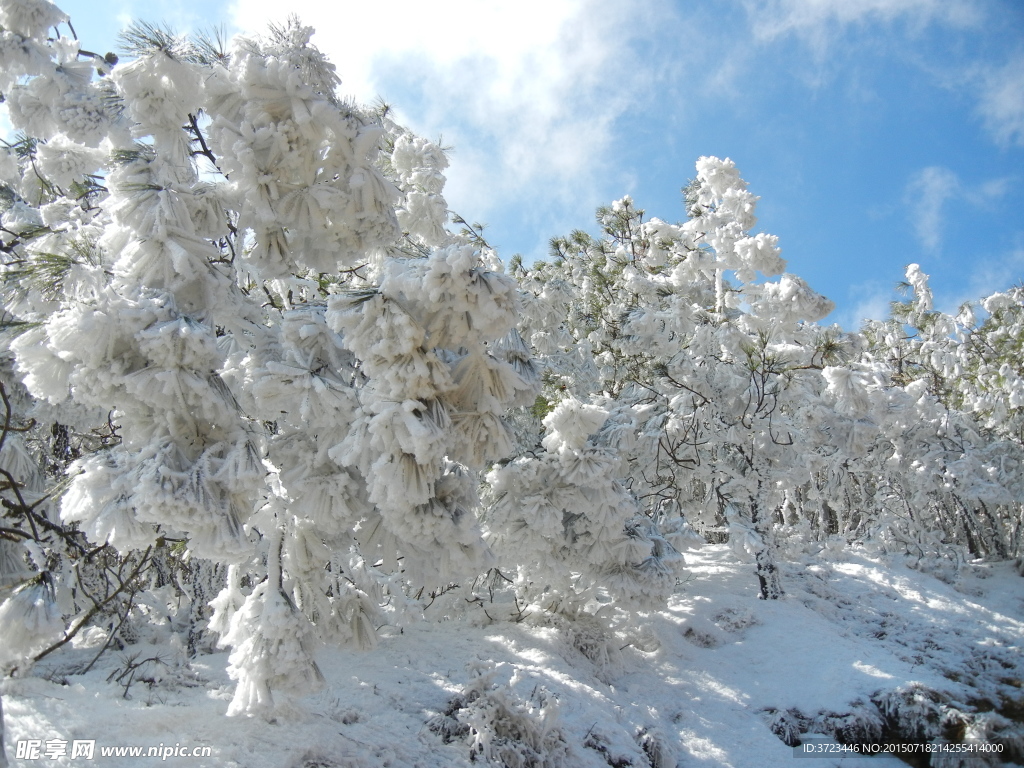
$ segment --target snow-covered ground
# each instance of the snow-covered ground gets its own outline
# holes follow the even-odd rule
[[[769,727],[794,722],[811,732],[839,719],[881,718],[871,698],[919,682],[918,706],[935,690],[944,694],[945,711],[1015,710],[1018,723],[1002,727],[1004,739],[1019,731],[1024,667],[1024,580],[1009,563],[968,567],[953,583],[857,553],[826,561],[816,557],[785,565],[785,599],[759,602],[752,566],[739,562],[724,545],[688,552],[690,576],[664,613],[641,618],[643,629],[604,633],[596,623],[525,620],[519,624],[486,622],[481,609],[463,620],[382,629],[378,649],[368,652],[322,649],[318,661],[328,684],[319,693],[280,704],[273,719],[224,716],[234,683],[225,674],[226,654],[206,655],[188,662],[168,649],[166,630],[121,651],[107,651],[87,674],[74,674],[95,655],[86,642],[37,664],[31,677],[6,681],[2,687],[9,755],[13,765],[238,766],[242,768],[341,768],[469,766],[472,736],[464,724],[475,724],[484,748],[526,756],[534,746],[547,752],[548,760],[535,765],[593,766],[788,766],[904,766],[895,756],[800,759]],[[101,757],[101,746],[211,747],[211,757]],[[68,741],[66,756],[16,760],[16,744],[28,739]],[[95,760],[69,757],[72,740],[96,740]],[[139,666],[130,682],[129,659],[161,658]],[[1001,722],[989,714],[966,728]]]

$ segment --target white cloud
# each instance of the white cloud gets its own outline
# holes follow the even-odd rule
[[[449,0],[440,4],[398,0],[382,7],[364,3],[324,3],[319,0],[294,0],[285,6],[270,0],[236,0],[232,10],[238,27],[259,33],[268,21],[293,12],[319,31],[313,42],[335,63],[343,82],[342,91],[365,103],[380,95],[395,103],[400,118],[431,139],[443,133],[446,144],[455,145],[447,192],[450,205],[468,217],[481,217],[511,205],[540,217],[554,206],[570,206],[587,217],[600,200],[593,200],[600,174],[608,174],[615,121],[644,99],[656,75],[654,62],[641,60],[634,49],[637,41],[654,33],[658,0],[628,4],[607,0]]]
[[[1012,177],[1003,177],[984,182],[976,188],[964,190],[964,194],[968,201],[975,205],[982,205],[989,201],[997,199],[1003,196],[1009,192],[1013,182]]]
[[[973,0],[746,0],[745,5],[752,18],[755,36],[762,39],[770,39],[791,34],[801,37],[820,50],[841,28],[854,24],[878,24],[903,20],[916,27],[937,23],[955,27],[968,27],[978,24],[982,16],[979,4]]]
[[[865,320],[885,320],[889,317],[891,303],[894,299],[893,286],[886,286],[875,280],[859,284],[850,288],[847,303],[849,308],[828,319],[839,324],[844,330],[855,331],[860,328]]]
[[[959,177],[947,168],[933,166],[925,168],[913,176],[906,189],[905,198],[911,209],[913,226],[916,234],[925,250],[935,252],[939,250],[942,242],[943,209],[947,201],[959,195],[960,186]]]
[[[1001,143],[1024,145],[1024,52],[1019,52],[1016,56],[1003,65],[994,67],[983,72],[979,75],[980,84],[979,105],[978,109],[987,127]]]
[[[776,42],[793,35],[809,46],[820,62],[826,60],[833,54],[837,39],[849,28],[860,26],[876,32],[880,26],[901,23],[912,37],[931,25],[957,30],[983,29],[987,25],[1000,23],[1008,11],[981,0],[743,0],[749,16],[753,37],[762,42]],[[1024,145],[1024,50],[1018,48],[1010,57],[997,63],[980,61],[966,67],[953,63],[955,59],[944,49],[940,58],[927,54],[910,59],[944,85],[965,92],[977,101],[977,111],[988,130],[999,143]],[[820,73],[817,80],[812,78],[811,85],[820,85]]]
[[[1016,248],[994,259],[989,259],[978,261],[971,271],[968,283],[969,287],[958,300],[957,305],[967,300],[974,300],[991,294],[995,292],[1005,290],[1012,285],[1021,282],[1024,277],[1024,245],[1018,244]]]
[[[983,207],[1008,193],[1014,181],[1012,177],[1002,177],[988,180],[975,185],[967,185],[950,169],[939,166],[929,166],[914,174],[905,188],[904,201],[910,208],[912,226],[924,250],[934,253],[941,249],[943,238],[944,223],[947,219],[946,204],[953,201],[963,201],[977,208]]]

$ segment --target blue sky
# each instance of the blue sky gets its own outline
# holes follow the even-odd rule
[[[700,155],[729,156],[735,161],[760,201],[759,229],[778,235],[789,269],[837,302],[830,320],[854,328],[863,316],[882,317],[906,263],[917,262],[932,277],[937,303],[945,309],[1024,279],[1024,3],[1016,0],[517,0],[364,3],[311,0],[271,1],[61,0],[86,48],[109,49],[117,28],[133,17],[167,23],[181,32],[222,24],[230,31],[256,32],[292,11],[319,31],[314,41],[338,66],[345,93],[365,102],[382,96],[397,108],[400,120],[418,132],[454,147],[447,194],[450,206],[468,219],[487,222],[486,236],[503,256],[544,257],[549,238],[580,227],[595,232],[593,209],[627,193],[652,216],[672,221],[683,217],[679,194]]]

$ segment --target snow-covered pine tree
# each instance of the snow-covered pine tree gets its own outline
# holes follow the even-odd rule
[[[664,605],[682,576],[683,557],[659,531],[655,521],[644,515],[635,496],[625,487],[621,473],[623,465],[615,451],[595,439],[609,414],[604,408],[569,397],[559,402],[544,419],[543,453],[539,456],[524,456],[494,469],[487,475],[489,508],[486,519],[491,543],[502,565],[516,568],[516,587],[527,604],[539,605],[573,618],[582,612],[590,601],[609,604],[626,611],[651,610]]]
[[[275,690],[307,689],[320,678],[312,653],[318,640],[370,642],[383,593],[433,587],[476,574],[487,565],[488,551],[476,522],[476,472],[511,449],[501,417],[510,404],[534,400],[535,381],[528,353],[514,336],[518,291],[468,239],[446,231],[442,151],[393,124],[383,110],[367,110],[338,99],[335,70],[309,42],[312,30],[294,22],[258,39],[188,41],[158,27],[137,23],[122,36],[131,61],[116,63],[82,52],[76,39],[46,37],[66,17],[46,0],[2,2],[7,109],[24,138],[3,155],[4,249],[13,294],[5,309],[29,328],[11,345],[21,377],[43,407],[84,434],[97,423],[110,424],[117,438],[72,464],[56,525],[71,526],[129,556],[172,543],[195,562],[206,558],[232,567],[193,569],[207,580],[221,578],[209,623],[232,648],[230,674],[239,681],[231,714],[269,707]]]
[[[783,274],[777,282],[757,282],[756,275],[777,276],[784,268],[774,236],[753,233],[755,200],[730,160],[700,158],[695,181],[685,190],[689,219],[678,225],[644,217],[628,197],[598,211],[601,238],[580,232],[552,241],[553,263],[518,268],[522,284],[530,293],[520,331],[534,346],[543,362],[546,387],[542,410],[565,390],[605,408],[610,413],[596,439],[626,462],[630,487],[645,501],[646,515],[682,535],[684,527],[675,518],[680,510],[698,526],[731,523],[736,542],[748,544],[756,560],[761,597],[778,597],[782,591],[773,552],[774,525],[791,495],[808,483],[828,452],[829,434],[805,415],[826,404],[825,366],[839,358],[842,344],[837,331],[812,325],[833,307],[797,277]]]
[[[906,392],[899,407],[890,406],[890,423],[886,431],[891,446],[887,466],[877,468],[878,484],[901,512],[887,516],[887,534],[919,556],[932,556],[937,546],[948,554],[950,545],[962,547],[970,557],[1019,557],[1024,547],[1024,382],[1019,358],[1024,346],[1024,289],[1018,286],[982,299],[979,307],[964,303],[955,316],[935,309],[927,276],[916,263],[907,266],[905,289],[911,293],[907,300],[894,303],[889,321],[867,323],[864,332],[868,342],[867,359],[884,366],[890,382]]]

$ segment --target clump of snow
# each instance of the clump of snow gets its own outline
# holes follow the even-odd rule
[[[52,584],[47,577],[40,577],[20,587],[0,605],[0,632],[5,640],[0,650],[0,668],[20,662],[54,642],[63,634],[64,626],[60,610],[57,605]]]
[[[542,442],[545,448],[551,452],[572,451],[581,449],[589,436],[597,432],[608,417],[608,411],[596,405],[582,403],[570,397],[558,404],[542,421],[549,432]]]

